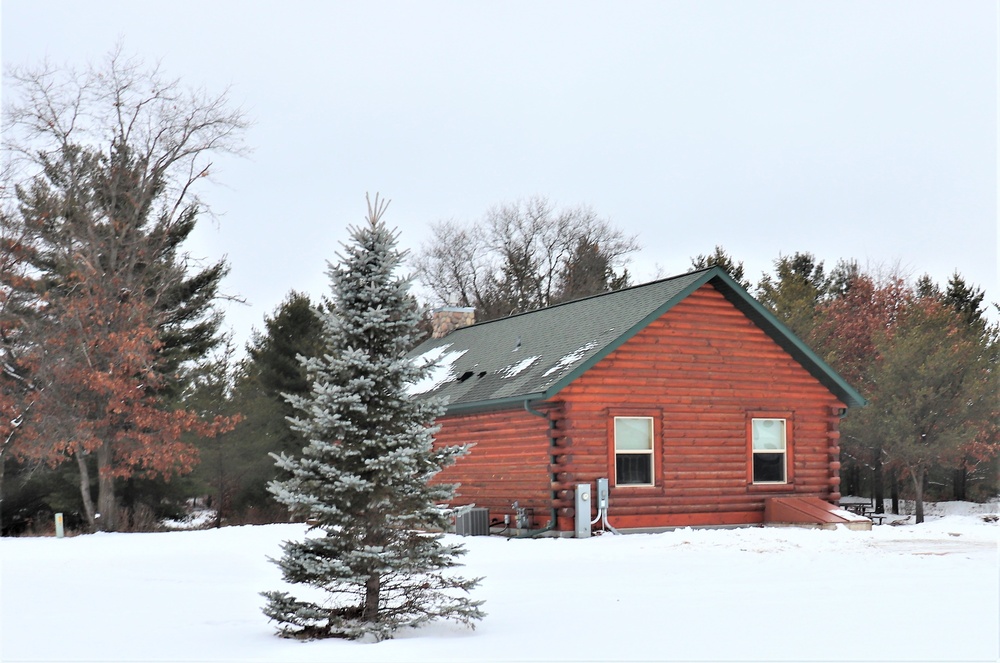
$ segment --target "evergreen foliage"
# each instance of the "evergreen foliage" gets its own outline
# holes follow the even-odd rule
[[[867,406],[851,412],[841,426],[843,488],[849,493],[861,494],[868,486],[880,509],[887,484],[897,505],[900,489],[910,485],[919,510],[926,490],[953,484],[955,499],[966,498],[966,484],[974,483],[982,498],[992,494],[997,485],[995,467],[998,447],[996,383],[997,328],[988,324],[980,315],[981,292],[955,274],[944,292],[926,275],[910,285],[899,275],[876,278],[861,271],[854,262],[841,262],[830,276],[829,288],[810,317],[814,324],[805,334],[805,340],[870,401]]]
[[[311,387],[299,357],[319,354],[322,343],[322,323],[316,310],[307,295],[291,291],[273,313],[264,317],[264,331],[254,331],[246,348],[247,357],[237,362],[231,350],[203,373],[196,389],[185,402],[211,413],[242,417],[233,430],[198,440],[201,462],[193,474],[216,513],[216,524],[273,522],[287,519],[287,511],[275,502],[266,487],[270,482],[285,476],[274,464],[271,453],[298,453],[307,441],[288,426],[287,420],[296,410],[285,400],[284,394],[307,395]]]
[[[261,411],[261,404],[247,398],[244,390],[246,361],[235,361],[235,348],[228,340],[224,349],[209,361],[202,362],[193,378],[193,385],[184,398],[185,404],[206,416],[226,416],[234,421],[234,429],[190,439],[198,448],[200,462],[189,477],[193,485],[191,497],[206,498],[206,505],[215,511],[215,526],[244,521],[232,518],[248,482],[248,466],[264,466],[269,449],[253,449],[254,437],[247,434],[247,424],[254,421]],[[263,504],[264,484],[275,476],[273,472],[257,480]],[[250,459],[255,455],[259,457],[255,463]]]
[[[265,332],[254,331],[247,349],[252,362],[252,373],[264,394],[278,402],[286,416],[294,415],[294,410],[284,397],[285,394],[306,395],[310,390],[305,368],[299,358],[318,355],[322,345],[322,324],[318,312],[307,295],[292,291],[286,297],[272,317],[265,317]],[[294,439],[302,439],[296,434]]]
[[[270,454],[277,452],[296,452],[302,448],[302,443],[290,442],[287,423],[277,403],[262,393],[254,381],[240,374],[231,394],[225,400],[207,404],[211,412],[241,417],[234,429],[212,437],[203,437],[197,441],[200,462],[191,476],[200,486],[192,496],[205,496],[209,498],[207,505],[216,511],[216,525],[279,522],[287,521],[287,511],[275,502],[267,490],[268,483],[283,475],[276,467]],[[238,370],[243,371],[246,367],[241,363]]]
[[[792,257],[782,256],[774,261],[775,277],[765,274],[758,285],[757,298],[764,305],[795,334],[801,338],[807,338],[814,324],[815,310],[828,288],[829,282],[824,273],[824,266],[822,261],[817,262],[813,254],[796,252]]]
[[[744,265],[742,261],[737,262],[729,255],[721,245],[716,245],[713,254],[700,254],[691,260],[691,266],[696,270],[705,269],[714,266],[718,266],[723,269],[737,282],[744,288],[749,290],[751,286],[750,281],[745,277]]]
[[[981,327],[985,325],[984,312],[982,305],[985,295],[984,291],[977,287],[966,284],[964,278],[956,271],[949,280],[948,287],[944,295],[944,301],[952,306],[962,317],[965,324],[971,327]]]
[[[912,482],[916,504],[916,522],[923,522],[923,493],[926,473],[943,465],[953,468],[961,465],[968,454],[982,460],[996,456],[998,447],[992,422],[997,414],[997,349],[995,343],[984,343],[985,339],[962,320],[961,313],[934,299],[917,299],[908,303],[893,329],[876,334],[878,359],[872,367],[870,403],[857,414],[853,424],[881,443],[887,460],[902,469]]]
[[[274,560],[288,583],[305,585],[327,596],[323,602],[296,599],[287,592],[267,591],[264,613],[280,624],[280,633],[288,638],[389,638],[400,627],[417,625],[436,618],[452,619],[471,626],[483,616],[479,603],[465,596],[479,583],[450,573],[463,549],[423,530],[443,530],[448,516],[436,505],[451,500],[455,486],[429,483],[439,471],[467,452],[467,447],[433,447],[434,420],[443,411],[440,402],[411,399],[406,390],[429,370],[405,358],[420,319],[408,291],[408,282],[396,275],[404,255],[396,250],[397,235],[380,220],[386,206],[375,197],[364,225],[351,229],[352,243],[345,245],[339,265],[328,268],[334,297],[329,310],[323,313],[324,352],[304,361],[312,388],[308,395],[289,398],[299,413],[291,425],[309,441],[300,457],[276,456],[278,466],[289,473],[290,478],[269,485],[274,497],[295,515],[314,524],[305,540],[284,542],[282,559]]]
[[[580,237],[573,252],[564,262],[556,294],[552,297],[552,303],[564,302],[622,289],[630,286],[630,276],[626,267],[620,275],[615,272],[610,257],[602,251],[599,243],[586,237]]]
[[[246,456],[248,476],[254,483],[246,485],[243,506],[259,508],[274,503],[265,485],[281,476],[269,454],[274,453],[294,453],[300,451],[307,442],[300,432],[288,426],[287,419],[297,413],[287,396],[304,397],[310,393],[311,385],[301,358],[319,355],[323,346],[323,326],[320,316],[321,308],[315,307],[307,295],[291,291],[271,316],[266,316],[264,332],[254,332],[247,346],[248,358],[245,372],[238,386],[241,399],[255,401],[254,412],[249,414],[240,442],[245,447],[257,447],[252,455]],[[264,498],[264,504],[258,504],[258,498]]]

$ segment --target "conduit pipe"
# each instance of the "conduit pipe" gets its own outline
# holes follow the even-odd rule
[[[619,531],[608,523],[608,516],[610,497],[609,494],[603,505],[598,507],[597,514],[595,518],[591,522],[591,526],[601,521],[602,525],[602,531],[610,531],[615,535],[620,535]],[[598,493],[600,497],[600,484],[603,480],[607,484],[607,479],[598,479]]]

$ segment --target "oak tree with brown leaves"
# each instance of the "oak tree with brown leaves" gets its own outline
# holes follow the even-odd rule
[[[3,328],[17,330],[3,349],[5,357],[23,356],[34,366],[28,402],[33,403],[30,431],[13,450],[17,455],[57,464],[73,458],[79,467],[81,498],[92,528],[117,529],[115,481],[135,475],[167,477],[189,471],[196,461],[195,447],[181,439],[186,432],[213,434],[233,424],[225,418],[204,420],[179,404],[185,368],[218,345],[220,318],[212,306],[228,268],[224,260],[206,266],[197,264],[181,248],[205,208],[198,196],[199,183],[210,175],[212,154],[242,152],[241,133],[247,123],[241,112],[230,109],[226,93],[216,96],[187,88],[117,50],[100,66],[81,72],[43,66],[10,70],[9,103],[4,109],[4,147],[10,160],[2,222],[9,250],[26,269],[1,273],[5,293],[15,293],[17,305],[4,312]],[[97,504],[91,494],[91,471],[97,472]]]

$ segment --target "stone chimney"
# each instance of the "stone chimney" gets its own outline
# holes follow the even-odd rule
[[[444,307],[432,311],[432,338],[441,338],[459,328],[469,326],[475,323],[475,309],[472,307]]]

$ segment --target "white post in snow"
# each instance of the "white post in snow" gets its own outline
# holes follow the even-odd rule
[[[55,513],[55,529],[57,538],[64,538],[64,530],[63,513]]]

